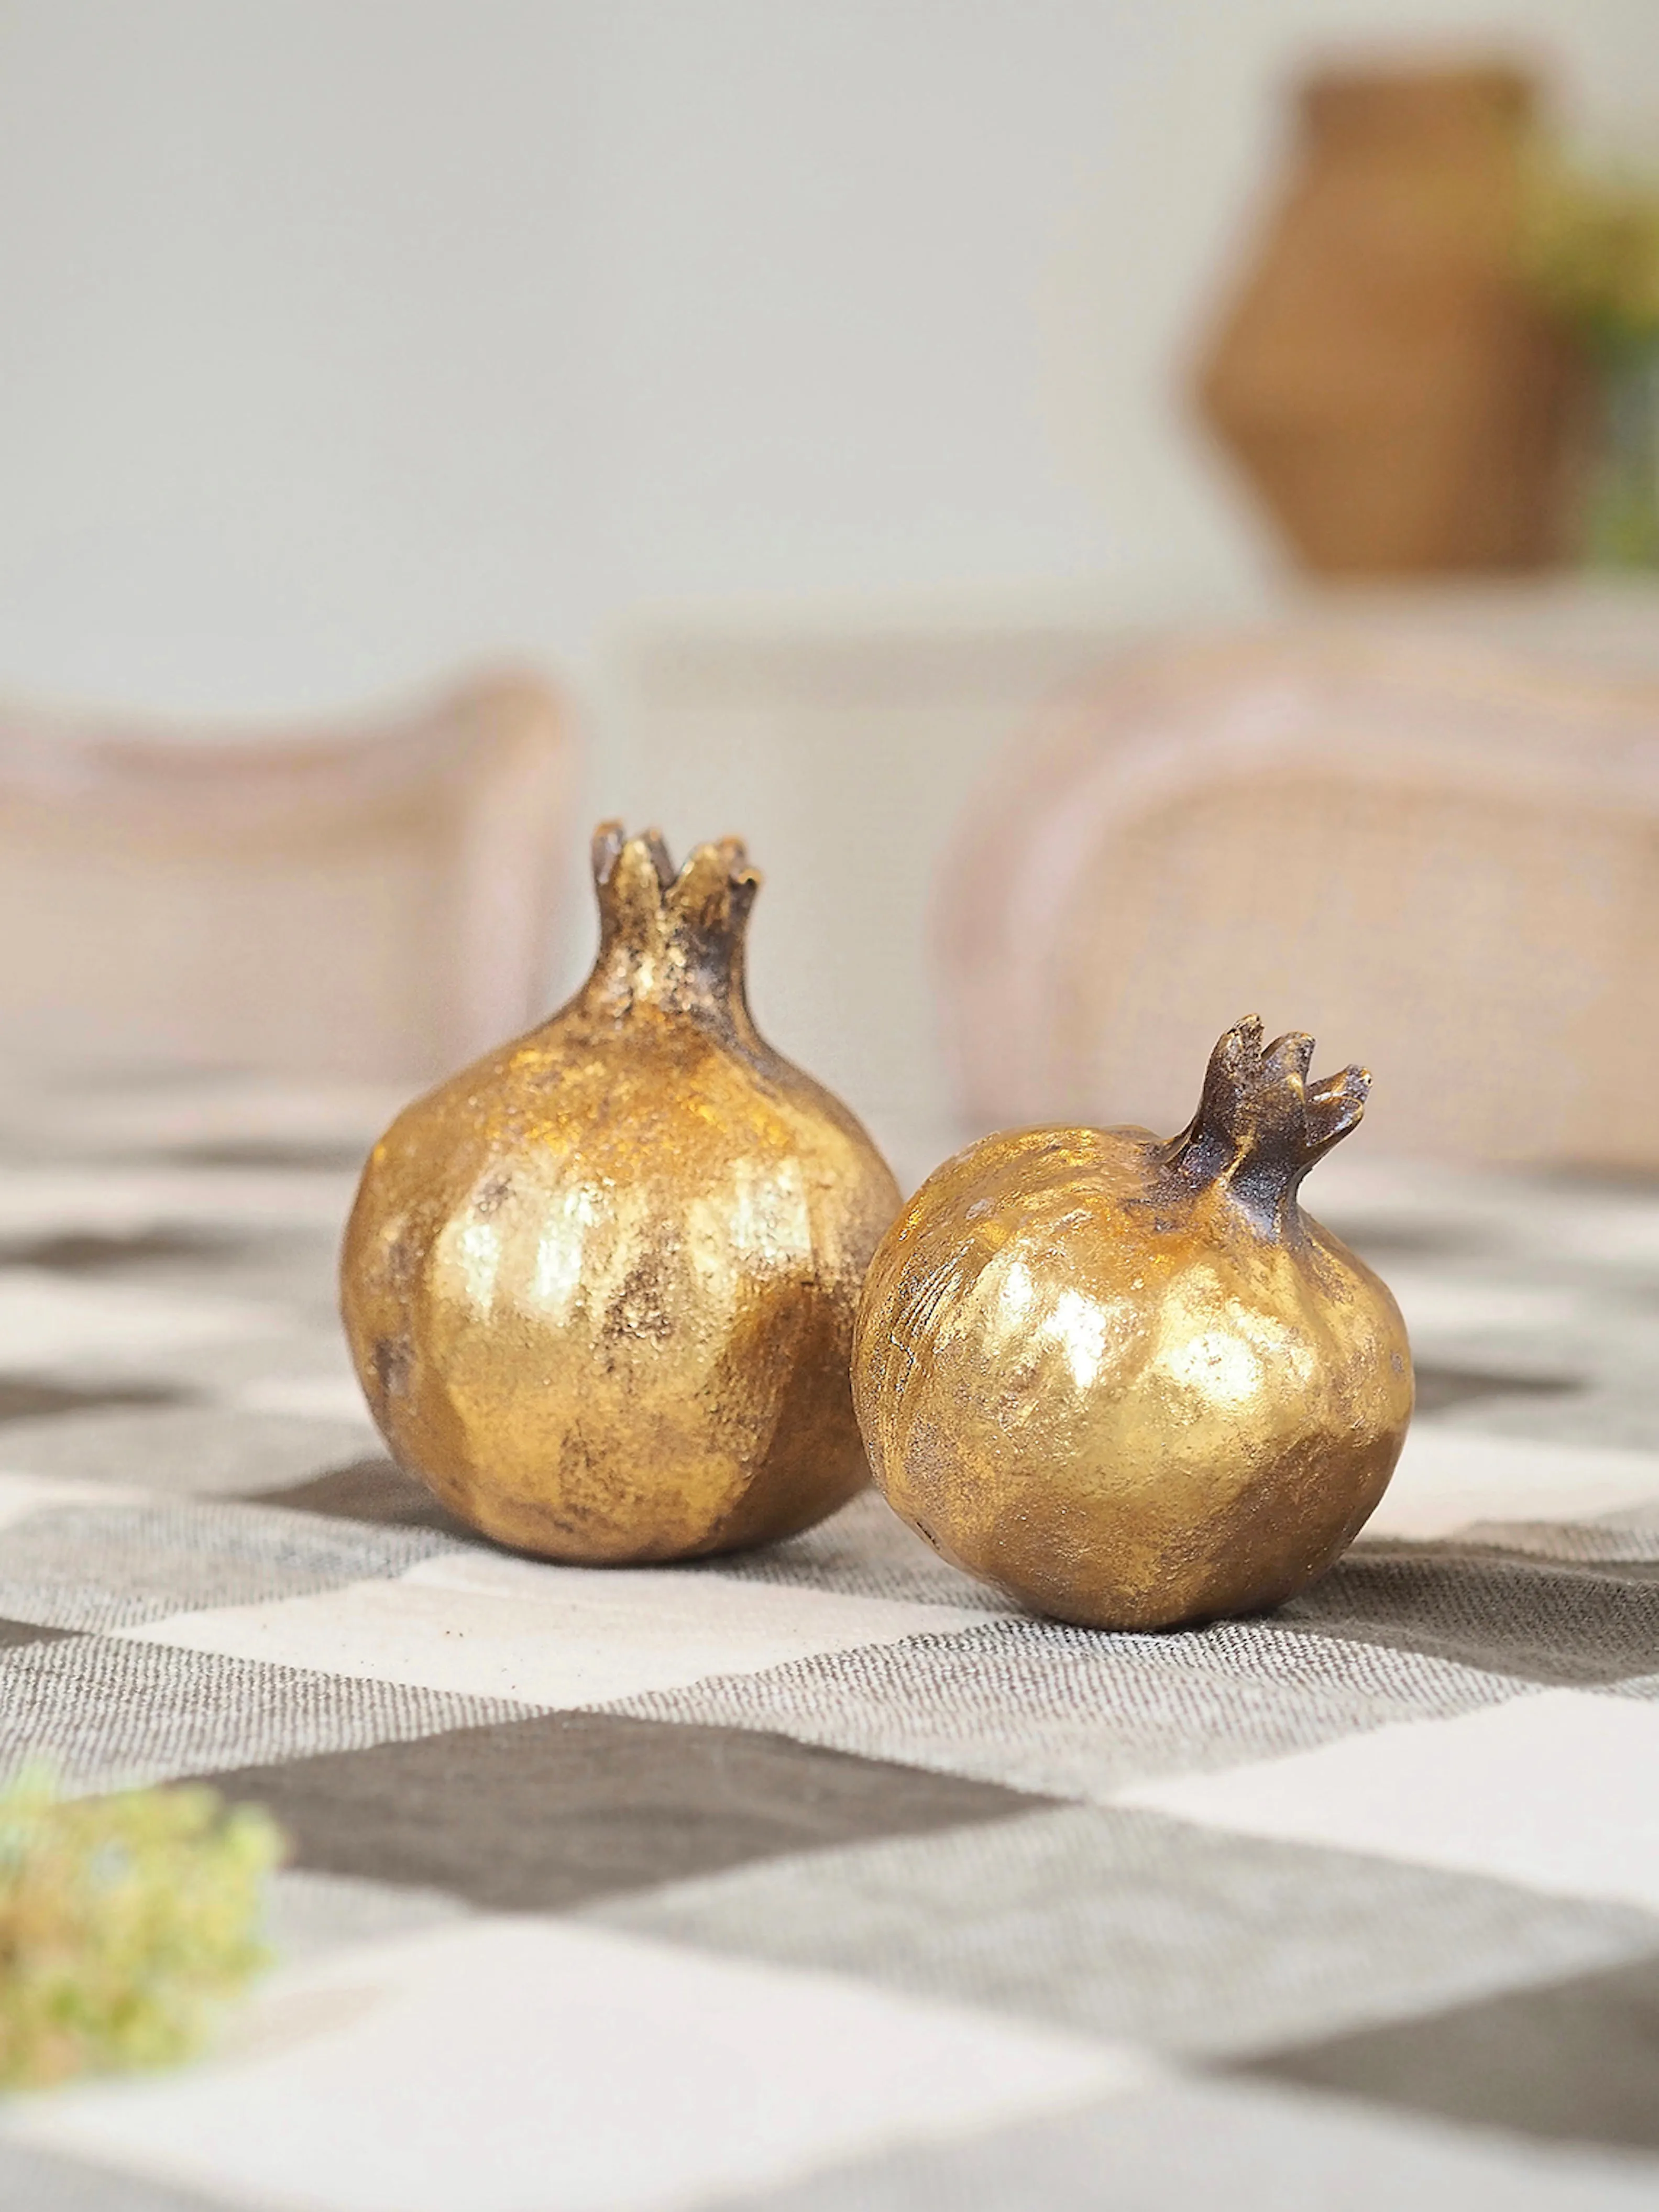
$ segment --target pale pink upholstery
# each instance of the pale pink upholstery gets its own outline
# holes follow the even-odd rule
[[[967,1110],[975,1121],[1006,1124],[1071,1116],[1173,1130],[1189,1115],[1207,1048],[1227,1023],[1245,1013],[1317,1035],[1322,1070],[1358,1059],[1376,1074],[1370,1125],[1379,1146],[1463,1158],[1659,1166],[1659,685],[1583,683],[1515,655],[1413,638],[1307,629],[1229,638],[1167,640],[1118,656],[1024,735],[978,800],[948,868],[939,914],[947,1030]]]
[[[435,1075],[525,1025],[544,1007],[557,898],[570,836],[571,742],[561,702],[538,680],[511,675],[481,679],[420,710],[356,726],[181,734],[0,708],[0,1048],[125,1062],[167,1060],[400,1079]]]

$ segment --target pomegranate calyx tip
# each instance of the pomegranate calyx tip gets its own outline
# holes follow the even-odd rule
[[[1205,1182],[1225,1182],[1243,1198],[1281,1206],[1291,1202],[1303,1177],[1313,1164],[1356,1126],[1363,1115],[1371,1079],[1369,1071],[1355,1064],[1316,1083],[1308,1082],[1315,1042],[1307,1033],[1288,1032],[1263,1046],[1263,1022],[1253,1014],[1233,1024],[1218,1040],[1210,1057],[1198,1111],[1188,1128],[1168,1147],[1168,1164]]]

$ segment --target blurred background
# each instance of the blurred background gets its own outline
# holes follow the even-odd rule
[[[737,831],[768,877],[754,927],[753,997],[763,1029],[865,1115],[913,1175],[972,1122],[1075,1113],[1178,1121],[1216,1031],[1249,1008],[1378,1068],[1380,1134],[1403,1150],[1655,1167],[1659,772],[1659,9],[1645,0],[500,0],[9,1],[0,20],[0,1036],[7,1054],[246,1065],[410,1088],[550,1006],[592,952],[585,842],[599,816],[661,824],[674,848]]]

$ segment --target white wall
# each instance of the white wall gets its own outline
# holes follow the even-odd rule
[[[1659,106],[1659,8],[1653,0],[9,0],[0,7],[0,691],[100,697],[167,711],[252,713],[337,703],[500,651],[568,665],[591,691],[606,637],[645,606],[707,602],[825,608],[1082,606],[1101,622],[1237,601],[1273,564],[1265,537],[1182,408],[1181,373],[1273,165],[1283,78],[1316,46],[1491,36],[1553,56],[1592,115]],[[691,725],[602,710],[592,716],[592,811],[661,813],[674,841],[745,827],[763,860],[774,811],[790,868],[819,870],[774,967],[801,966],[844,858],[805,836],[845,763],[808,716],[787,772],[755,775],[757,732],[669,758]],[[940,727],[866,794],[896,851],[933,852],[979,757],[951,750]],[[840,1066],[850,1048],[800,993],[781,1042]],[[918,897],[905,907],[910,1003],[923,991]]]
[[[850,596],[1074,585],[1135,594],[1230,587],[1260,556],[1253,526],[1181,416],[1171,377],[1262,168],[1278,79],[1310,40],[1495,23],[1554,48],[1593,106],[1659,100],[1659,11],[1650,0],[12,0],[0,10],[0,684],[199,708],[260,709],[392,684],[497,646],[584,659],[611,617],[642,599],[740,594]]]

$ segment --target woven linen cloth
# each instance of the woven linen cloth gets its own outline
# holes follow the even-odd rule
[[[994,2212],[1412,2206],[1624,2212],[1659,2201],[1659,1190],[1333,1160],[1307,1195],[1396,1287],[1419,1359],[1420,1412],[1395,1485],[1359,1544],[1314,1589],[1271,1615],[1169,1635],[1095,1634],[1036,1620],[947,1568],[869,1494],[814,1532],[763,1553],[672,1569],[586,1571],[511,1556],[459,1528],[384,1456],[349,1375],[332,1306],[337,1234],[380,1101],[231,1084],[13,1091],[0,1183],[0,1732],[7,1766],[45,1752],[75,1792],[190,1776],[271,1809],[294,1844],[273,1890],[277,1967],[198,2064],[0,2103],[0,2204],[43,2212]]]

